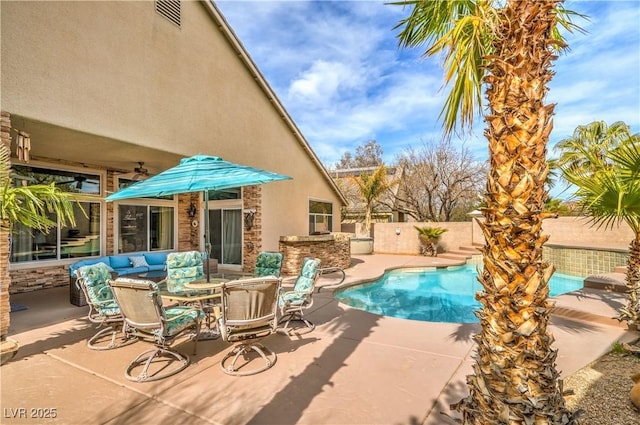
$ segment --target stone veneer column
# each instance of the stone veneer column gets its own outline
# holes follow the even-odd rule
[[[0,223],[0,341],[5,341],[7,336],[10,322],[10,313],[9,290],[10,283],[9,266],[9,233],[10,229],[8,223]],[[11,120],[9,112],[0,111],[0,142],[11,152]]]
[[[262,222],[261,199],[261,186],[248,186],[243,188],[242,194],[243,200],[243,210],[242,214],[243,226],[243,252],[242,271],[248,273],[252,272],[255,266],[257,255],[262,248]],[[251,229],[247,229],[244,224],[245,210],[256,210],[253,220],[253,225]]]
[[[200,232],[200,227],[204,225],[204,220],[199,220],[199,211],[193,219],[188,216],[188,211],[192,202],[196,207],[199,202],[199,192],[192,193],[178,194],[178,201],[177,213],[178,221],[178,251],[200,250],[200,246],[201,246],[199,238]],[[192,224],[193,220],[198,220],[198,226],[193,228]],[[203,241],[202,246],[202,252],[205,249]]]
[[[115,210],[113,202],[105,202],[105,208],[106,233],[105,236],[106,240],[105,249],[105,255],[116,254],[115,249],[115,230],[117,223],[115,223]],[[107,193],[112,193],[116,191],[115,184],[116,179],[113,171],[108,170],[105,184]]]

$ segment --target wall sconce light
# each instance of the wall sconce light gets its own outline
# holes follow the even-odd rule
[[[196,216],[197,210],[194,204],[192,203],[191,203],[187,211],[188,212],[188,216],[193,219]]]
[[[395,230],[396,235],[400,235],[401,231],[400,227],[396,227]]]
[[[244,225],[246,230],[251,230],[253,226],[256,210],[254,209],[246,209],[248,210],[244,210]]]

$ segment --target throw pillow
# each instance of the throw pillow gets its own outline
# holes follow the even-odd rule
[[[149,267],[149,265],[146,260],[144,256],[135,256],[131,257],[128,258],[131,262],[131,263],[134,268],[141,267]]]

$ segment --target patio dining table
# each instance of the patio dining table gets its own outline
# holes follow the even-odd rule
[[[229,282],[229,279],[219,278],[213,278],[208,283],[205,278],[196,280],[184,284],[184,290],[178,291],[168,291],[166,280],[158,283],[159,292],[163,300],[174,301],[181,303],[198,303],[206,315],[207,328],[207,332],[201,334],[201,339],[216,339],[219,335],[217,328],[217,320],[220,316],[220,307],[221,293],[219,290],[225,282]],[[213,327],[211,323],[211,315],[213,315]],[[216,298],[219,302],[215,302]]]

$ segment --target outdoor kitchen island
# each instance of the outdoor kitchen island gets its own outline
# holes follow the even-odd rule
[[[319,258],[321,261],[321,268],[337,267],[342,269],[349,268],[351,261],[350,240],[353,234],[349,233],[332,233],[328,234],[301,236],[281,236],[279,242],[279,250],[284,256],[282,271],[283,275],[298,275],[304,258],[307,257]]]

